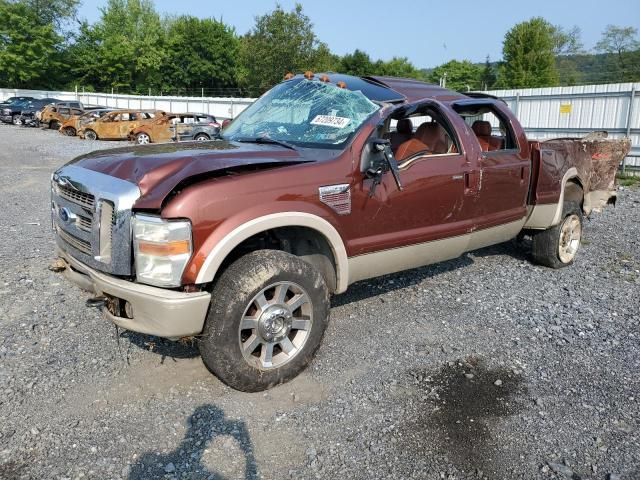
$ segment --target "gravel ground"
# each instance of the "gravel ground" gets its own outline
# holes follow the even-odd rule
[[[48,207],[48,180],[53,169],[82,152],[116,145],[108,142],[87,142],[46,131],[0,126],[0,358],[0,479],[173,479],[298,478],[551,479],[640,479],[640,313],[640,190],[621,190],[618,205],[587,221],[583,248],[575,266],[557,272],[531,264],[525,249],[510,243],[478,251],[449,262],[354,285],[349,292],[333,299],[332,319],[323,344],[310,368],[294,381],[264,393],[248,394],[231,390],[206,371],[194,346],[137,334],[117,332],[96,310],[85,307],[85,294],[48,269],[54,250]]]

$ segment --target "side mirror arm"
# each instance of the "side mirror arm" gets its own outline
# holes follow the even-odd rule
[[[403,188],[400,177],[398,165],[393,155],[389,141],[384,139],[377,139],[373,141],[373,146],[376,151],[383,153],[386,163],[394,178],[396,184],[399,191],[403,191]]]

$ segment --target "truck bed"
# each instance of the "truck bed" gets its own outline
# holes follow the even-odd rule
[[[564,179],[576,176],[584,192],[584,202],[583,209],[585,214],[597,211],[609,203],[615,203],[616,194],[615,177],[620,163],[629,152],[631,145],[630,139],[609,139],[606,132],[596,132],[582,138],[558,138],[540,142],[530,141],[533,165],[532,187],[529,204],[536,205],[557,203],[561,200],[558,185],[562,185]]]

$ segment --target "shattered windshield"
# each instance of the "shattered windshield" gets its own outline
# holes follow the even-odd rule
[[[223,135],[224,139],[238,141],[258,141],[271,140],[275,143],[289,144],[308,147],[337,147],[349,140],[369,116],[381,108],[372,102],[359,91],[352,91],[318,81],[302,80],[296,83],[288,81],[273,88],[249,107],[229,125]]]

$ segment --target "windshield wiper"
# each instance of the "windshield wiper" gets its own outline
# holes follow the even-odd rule
[[[268,144],[272,144],[279,145],[292,150],[298,150],[294,146],[284,141],[274,139],[267,137],[262,136],[262,137],[249,138],[247,137],[238,139],[235,141],[249,143]]]

